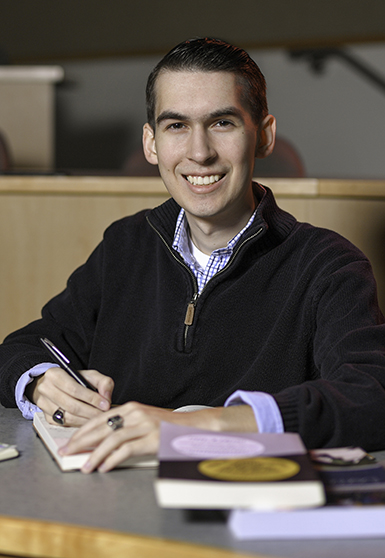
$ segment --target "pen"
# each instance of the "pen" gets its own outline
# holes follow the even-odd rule
[[[41,342],[50,354],[60,366],[63,369],[82,386],[87,388],[97,393],[97,389],[93,386],[78,372],[71,368],[69,359],[49,340],[46,338],[40,338]]]

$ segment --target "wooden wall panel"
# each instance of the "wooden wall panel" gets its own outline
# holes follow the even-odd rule
[[[103,232],[111,222],[124,216],[161,203],[169,197],[160,179],[59,178],[1,177],[0,182],[0,333],[1,339],[8,333],[39,317],[41,308],[46,301],[64,288],[69,275],[75,268],[82,264],[102,238]],[[385,311],[385,182],[368,182],[300,180],[271,180],[264,181],[275,190],[279,205],[292,213],[300,220],[335,230],[355,243],[371,260],[377,280],[381,305]]]

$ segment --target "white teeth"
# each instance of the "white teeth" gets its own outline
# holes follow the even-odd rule
[[[193,185],[207,185],[212,184],[220,180],[221,179],[221,175],[216,174],[218,175],[203,176],[205,177],[199,176],[195,176],[189,175],[186,177],[189,182]]]

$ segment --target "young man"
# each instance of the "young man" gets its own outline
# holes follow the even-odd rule
[[[251,181],[255,157],[266,157],[274,150],[275,120],[267,111],[264,79],[259,69],[244,51],[214,39],[198,39],[182,43],[166,55],[150,75],[147,88],[148,122],[144,125],[143,146],[147,161],[157,165],[172,199],[159,207],[122,220],[112,225],[88,262],[71,276],[66,290],[47,304],[40,320],[9,336],[0,348],[1,402],[8,407],[17,404],[28,418],[37,405],[51,422],[57,415],[67,425],[83,425],[63,452],[72,453],[94,445],[95,449],[83,471],[107,471],[132,454],[152,453],[157,450],[160,420],[219,430],[299,431],[307,447],[361,445],[370,450],[385,447],[385,430],[376,426],[385,422],[385,324],[377,303],[375,282],[366,256],[337,234],[297,222],[295,218],[278,208],[270,190]],[[37,338],[47,335],[76,365],[99,392],[84,389],[59,368],[52,368]],[[165,410],[189,404],[213,406],[187,414],[178,414]],[[122,427],[113,431],[107,420],[118,414]],[[121,406],[110,410],[111,402]]]

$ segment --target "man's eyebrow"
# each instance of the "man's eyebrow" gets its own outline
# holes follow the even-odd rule
[[[233,106],[229,106],[229,107],[222,108],[217,110],[212,113],[208,116],[212,119],[214,119],[227,116],[234,116],[243,120],[242,112],[237,108]]]
[[[186,117],[188,116],[183,115],[180,113],[173,111],[164,111],[157,117],[156,122],[157,125],[166,120],[177,120],[181,121],[189,119]]]
[[[233,116],[239,118],[243,120],[242,114],[240,110],[233,106],[229,106],[217,110],[207,114],[202,117],[206,120],[212,120],[223,117],[228,116]],[[156,120],[156,124],[159,125],[162,121],[169,120],[185,121],[189,121],[191,119],[186,115],[184,115],[175,111],[169,110],[171,111],[166,110],[159,115]]]

